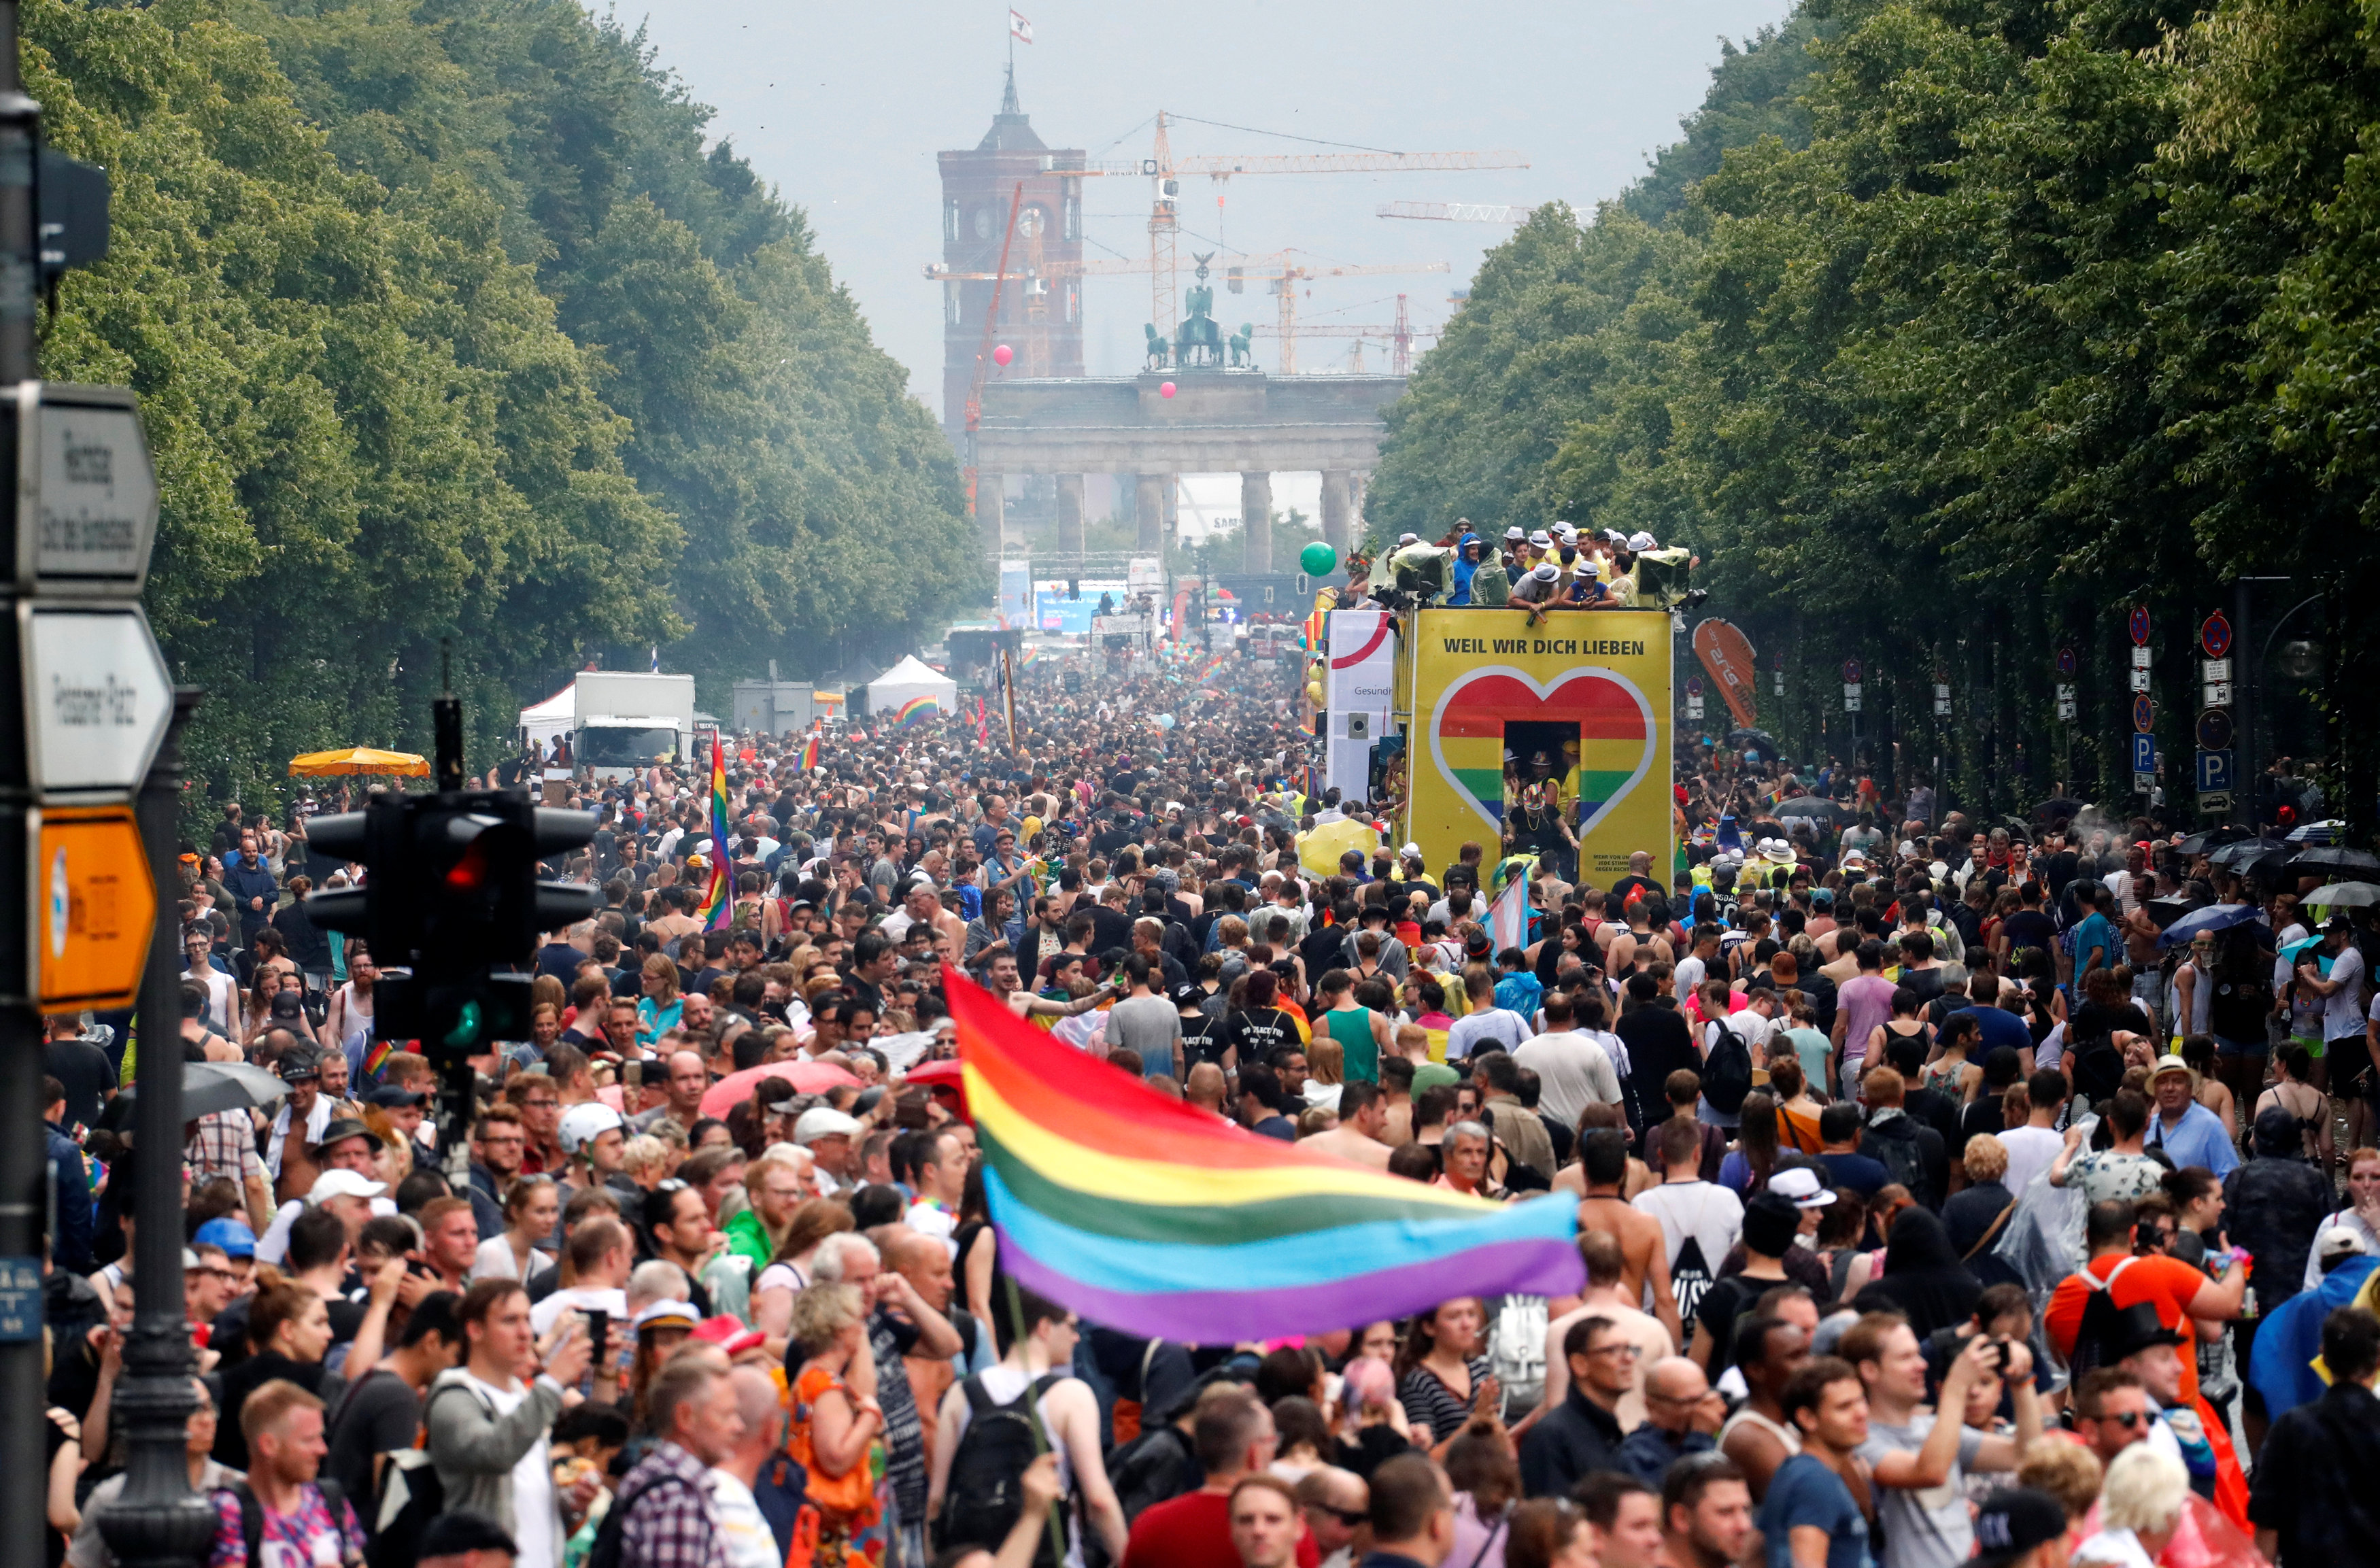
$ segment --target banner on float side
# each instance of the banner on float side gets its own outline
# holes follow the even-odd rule
[[[1497,859],[1505,812],[1503,759],[1509,739],[1548,749],[1576,736],[1579,760],[1568,781],[1576,799],[1581,876],[1605,888],[1627,872],[1630,854],[1647,851],[1659,876],[1673,857],[1670,782],[1672,687],[1671,622],[1666,611],[1553,612],[1533,628],[1524,610],[1450,608],[1420,611],[1415,618],[1409,706],[1410,786],[1409,830],[1434,871],[1453,864],[1464,841],[1477,841]]]
[[[1376,609],[1333,609],[1328,613],[1330,661],[1325,684],[1325,707],[1330,711],[1388,712],[1392,703],[1397,641],[1390,612]]]
[[[1756,667],[1754,650],[1742,633],[1727,621],[1713,618],[1702,621],[1695,628],[1691,642],[1699,660],[1713,680],[1739,725],[1753,727],[1758,723],[1754,690]]]

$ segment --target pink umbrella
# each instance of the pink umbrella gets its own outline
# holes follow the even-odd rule
[[[718,1081],[705,1094],[698,1108],[703,1115],[723,1118],[733,1107],[748,1100],[756,1085],[767,1077],[777,1076],[792,1083],[798,1094],[819,1094],[842,1085],[858,1086],[860,1081],[849,1072],[834,1064],[816,1062],[798,1061],[767,1064],[735,1072]]]

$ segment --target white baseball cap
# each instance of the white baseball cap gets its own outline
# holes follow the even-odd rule
[[[1640,530],[1626,540],[1627,547],[1632,553],[1648,551],[1658,548],[1658,541],[1649,532]]]
[[[559,1141],[565,1154],[576,1154],[606,1131],[625,1126],[625,1120],[617,1111],[599,1102],[586,1102],[571,1108],[561,1119],[558,1131]]]
[[[307,1202],[317,1205],[335,1197],[378,1197],[387,1191],[386,1185],[357,1172],[342,1168],[324,1172],[317,1177],[308,1192]]]
[[[2317,1236],[2314,1248],[2317,1258],[2325,1258],[2363,1251],[2362,1240],[2353,1229],[2342,1225],[2326,1228]]]
[[[807,1148],[821,1138],[836,1136],[854,1136],[860,1131],[860,1124],[856,1119],[843,1112],[820,1104],[804,1112],[795,1124],[793,1141],[798,1146]]]

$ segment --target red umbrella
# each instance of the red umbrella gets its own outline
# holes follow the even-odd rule
[[[733,1107],[748,1100],[757,1083],[772,1076],[789,1081],[799,1094],[819,1094],[842,1085],[858,1086],[860,1081],[846,1070],[832,1064],[806,1061],[771,1063],[735,1072],[718,1081],[705,1094],[698,1107],[702,1115],[723,1118]]]
[[[923,1085],[954,1115],[967,1120],[965,1107],[961,1064],[956,1059],[918,1063],[905,1075],[905,1084],[912,1086]]]

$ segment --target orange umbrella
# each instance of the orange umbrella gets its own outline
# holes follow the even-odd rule
[[[300,755],[289,764],[289,775],[311,777],[387,774],[408,776],[429,776],[431,770],[428,760],[419,755],[359,747]]]

